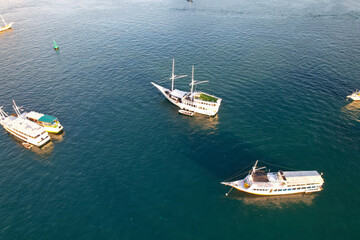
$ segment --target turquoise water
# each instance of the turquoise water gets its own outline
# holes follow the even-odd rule
[[[358,176],[360,149],[360,105],[346,101],[346,96],[360,86],[360,5],[356,0],[338,1],[235,0],[186,2],[181,0],[166,0],[40,1],[25,0],[8,2],[0,1],[0,12],[6,20],[15,22],[14,29],[0,34],[0,104],[11,113],[11,98],[27,110],[35,110],[58,117],[66,132],[43,149],[27,150],[4,131],[0,130],[0,239],[227,239],[260,237],[270,239],[356,239],[360,233],[360,181]],[[229,188],[219,183],[257,159],[286,167],[324,172],[325,186],[321,193],[283,197],[255,197],[233,191],[226,197]],[[200,85],[199,89],[223,98],[223,103],[216,118],[182,116],[149,82],[162,82],[170,77],[172,57],[176,58],[176,74],[191,74],[191,66],[195,64],[195,79],[210,80],[209,84]],[[189,79],[179,79],[176,83],[179,89],[189,89]],[[53,39],[60,46],[58,54],[52,48]]]

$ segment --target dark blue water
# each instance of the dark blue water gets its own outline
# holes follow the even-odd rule
[[[178,0],[162,0],[44,1],[25,0],[21,1],[0,1],[0,12],[6,20],[15,22],[14,29],[0,34],[0,104],[11,113],[11,98],[28,110],[35,110],[58,117],[66,131],[43,149],[27,150],[4,131],[0,130],[0,239],[233,239],[237,238],[298,239],[357,239],[360,232],[360,182],[358,174],[360,151],[360,104],[346,102],[346,96],[360,86],[360,2],[353,0],[343,1],[229,0],[217,1],[213,0],[189,2]],[[233,191],[226,197],[227,188],[219,183],[257,159],[286,167],[324,172],[324,191],[315,194],[280,197],[255,197]],[[161,82],[170,77],[172,57],[176,58],[176,74],[191,74],[191,65],[195,65],[195,79],[211,81],[198,88],[224,98],[218,116],[211,118],[198,116],[191,118],[179,115],[176,107],[167,102],[149,82]],[[176,87],[187,90],[190,79],[178,79]],[[53,39],[61,46],[57,54],[52,48]]]

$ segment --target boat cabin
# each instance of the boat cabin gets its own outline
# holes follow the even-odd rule
[[[26,113],[26,118],[40,125],[51,127],[55,127],[60,122],[56,118],[52,116],[39,113],[32,111],[27,114]]]

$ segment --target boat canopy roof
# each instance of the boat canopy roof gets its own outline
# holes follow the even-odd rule
[[[321,184],[324,182],[323,179],[320,174],[316,171],[284,171],[283,173],[286,178],[288,184],[299,184],[310,183]]]
[[[188,92],[186,92],[175,89],[175,90],[172,91],[171,94],[172,95],[179,98],[183,98],[187,93],[188,95]]]
[[[50,123],[54,121],[55,119],[56,121],[56,118],[52,116],[48,115],[44,115],[39,119],[38,120],[38,121]]]
[[[27,112],[26,117],[38,120],[43,116],[45,115],[37,112],[32,111],[28,113]]]
[[[269,180],[266,172],[264,171],[257,171],[252,174],[253,180],[255,182],[269,182]]]

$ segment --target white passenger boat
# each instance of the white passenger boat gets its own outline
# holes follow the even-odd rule
[[[5,25],[3,26],[0,25],[0,32],[3,31],[7,30],[8,29],[12,28],[13,23],[11,23],[7,24],[2,16],[0,15],[1,18]]]
[[[0,107],[0,124],[11,134],[21,140],[30,144],[40,147],[50,141],[50,137],[44,128],[26,119],[26,118],[9,115],[3,111],[2,107]]]
[[[60,123],[57,118],[53,117],[54,116],[47,115],[33,111],[29,112],[25,112],[21,113],[14,100],[13,101],[13,108],[17,115],[25,118],[43,127],[47,132],[57,134],[61,133],[63,131],[63,127]]]
[[[230,182],[222,182],[222,184],[230,186],[239,190],[245,192],[258,195],[282,195],[298,193],[304,193],[317,192],[322,190],[322,186],[324,181],[320,174],[316,171],[287,171],[269,172],[265,172],[263,169],[266,167],[257,168],[257,160],[252,169],[244,179],[234,181]]]
[[[352,100],[355,101],[360,101],[360,90],[356,90],[355,92],[348,96],[347,97],[347,98]]]
[[[174,75],[174,60],[173,58],[172,73],[171,80],[172,82],[171,89],[168,89],[161,86],[152,82],[153,85],[160,90],[161,93],[172,103],[177,106],[181,109],[193,112],[210,116],[215,116],[219,109],[222,99],[212,95],[202,92],[194,91],[194,86],[209,81],[204,81],[198,82],[194,80],[194,65],[192,68],[192,80],[190,84],[192,90],[189,92],[182,91],[174,88],[174,80],[180,78],[188,76],[186,75]]]

